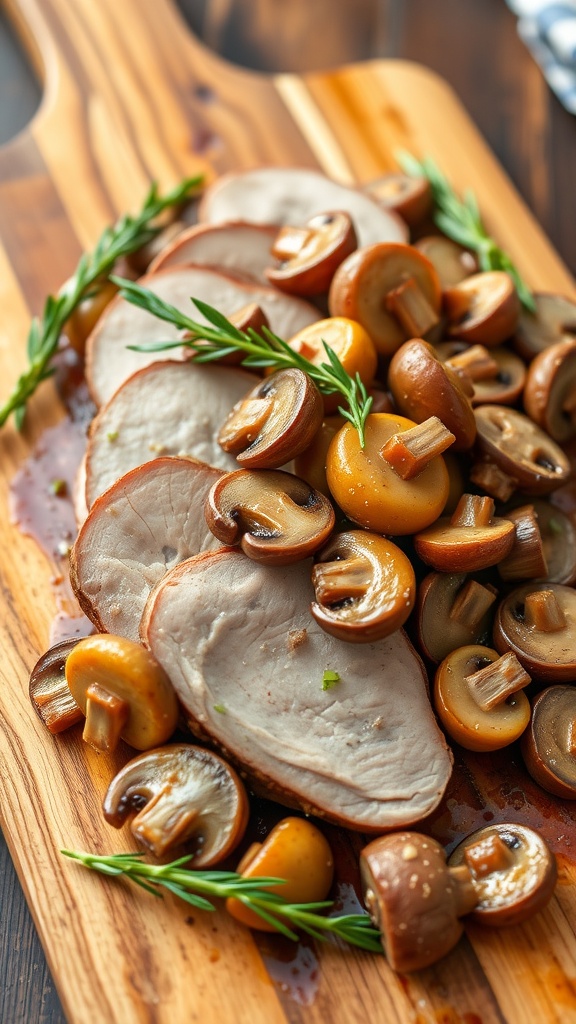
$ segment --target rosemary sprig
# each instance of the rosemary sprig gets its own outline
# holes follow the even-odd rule
[[[150,291],[131,281],[112,276],[111,280],[120,286],[123,297],[136,306],[190,334],[187,338],[145,346],[133,345],[127,346],[134,351],[164,351],[185,346],[197,352],[195,362],[205,363],[217,360],[233,352],[241,351],[246,354],[241,365],[249,367],[299,368],[308,374],[323,394],[341,393],[345,399],[349,408],[339,407],[340,413],[354,425],[359,434],[361,447],[364,447],[365,422],[373,402],[359,376],[354,379],[349,376],[335,352],[324,342],[327,361],[318,366],[306,359],[265,326],[260,334],[251,328],[246,332],[239,330],[224,316],[209,305],[197,299],[190,299],[209,323],[203,324],[196,322]]]
[[[32,319],[27,342],[28,369],[20,376],[12,393],[0,410],[0,427],[4,425],[11,414],[15,414],[16,424],[19,430],[23,423],[27,402],[41,382],[54,373],[51,361],[57,350],[60,336],[67,320],[98,279],[107,277],[114,264],[119,258],[135,251],[150,242],[162,228],[153,223],[164,211],[180,204],[201,184],[201,177],[186,179],[164,196],[159,195],[157,185],[153,183],[139,213],[134,216],[124,215],[116,224],[105,229],[92,253],[82,255],[73,275],[57,297],[51,295],[47,297],[41,317]]]
[[[436,209],[434,220],[438,228],[448,237],[475,252],[482,270],[505,270],[513,279],[522,305],[530,312],[536,312],[536,305],[531,291],[508,256],[487,232],[483,224],[475,195],[471,190],[467,190],[462,201],[455,193],[448,180],[430,157],[424,157],[420,162],[410,153],[402,152],[396,155],[404,171],[411,176],[426,178],[430,183]]]
[[[277,893],[266,890],[265,886],[285,884],[285,880],[271,877],[245,878],[233,872],[217,871],[195,871],[183,867],[192,858],[183,857],[165,865],[153,865],[143,862],[141,853],[119,854],[107,856],[99,856],[77,851],[61,850],[62,854],[80,862],[86,867],[109,876],[125,876],[154,895],[160,896],[162,888],[201,910],[214,911],[215,907],[206,897],[221,898],[234,897],[289,939],[298,940],[296,928],[319,940],[325,939],[327,935],[335,936],[354,946],[373,952],[382,952],[379,932],[371,923],[368,914],[352,914],[330,917],[317,913],[318,910],[327,910],[334,904],[330,901],[300,904],[290,903]]]

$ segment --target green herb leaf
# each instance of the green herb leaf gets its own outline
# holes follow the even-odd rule
[[[22,429],[27,401],[34,393],[39,384],[53,373],[50,363],[57,351],[60,337],[66,322],[82,300],[90,294],[96,281],[107,278],[115,263],[119,258],[137,250],[150,241],[162,229],[154,223],[164,211],[179,205],[201,185],[202,177],[186,179],[163,197],[159,196],[157,186],[153,183],[141,209],[135,216],[124,216],[113,226],[105,229],[91,254],[84,254],[80,259],[73,275],[66,283],[57,297],[48,296],[45,302],[42,317],[32,319],[27,340],[28,369],[20,376],[12,393],[0,410],[0,428],[13,413],[17,428]]]
[[[322,689],[323,691],[327,691],[331,689],[340,681],[340,677],[338,672],[331,670],[326,670],[323,672]]]

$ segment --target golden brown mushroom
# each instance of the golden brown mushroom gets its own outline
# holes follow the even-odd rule
[[[435,266],[443,290],[459,283],[466,278],[478,271],[478,262],[472,253],[446,237],[441,235],[428,235],[417,240],[413,245]]]
[[[570,462],[560,447],[525,415],[513,409],[497,405],[482,405],[475,410],[477,429],[476,449],[479,457],[470,474],[471,480],[497,499],[507,501],[517,488],[529,495],[539,495],[548,493],[565,483],[570,473]]]
[[[343,211],[332,211],[316,215],[303,227],[283,226],[280,230],[271,249],[271,255],[278,261],[278,265],[267,269],[266,276],[271,284],[288,293],[303,296],[314,296],[327,291],[336,270],[343,260],[358,248],[356,234],[350,215]]]
[[[398,243],[380,243],[357,250],[342,263],[334,275],[329,294],[329,307],[331,316],[344,316],[359,321],[366,329],[380,354],[390,356],[407,338],[424,336],[436,326],[439,320],[441,289],[435,269],[425,257],[412,247]]]
[[[295,368],[287,368],[273,374],[250,391],[233,409],[220,431],[218,441],[224,450],[235,455],[239,463],[245,468],[264,469],[276,468],[288,462],[303,451],[312,441],[323,420],[323,400],[318,390],[308,375]]]
[[[152,750],[131,760],[112,780],[103,802],[104,817],[113,827],[120,828],[130,816],[130,829],[136,840],[160,858],[185,843],[191,855],[194,868],[207,868],[224,859],[242,839],[248,822],[249,806],[246,791],[236,772],[221,758],[209,750],[188,744],[173,744]]]
[[[32,704],[40,719],[52,734],[56,734],[69,728],[83,720],[84,715],[72,695],[66,681],[65,670],[66,659],[78,642],[78,638],[65,640],[55,645],[42,655],[32,670],[29,683],[29,694]]]
[[[222,476],[213,486],[206,500],[205,513],[208,527],[223,544],[240,544],[244,553],[257,562],[269,565],[286,565],[307,558],[326,541],[334,526],[335,514],[329,499],[292,474],[277,470],[241,470]]]
[[[500,927],[521,923],[542,909],[549,901],[554,891],[557,875],[555,858],[541,836],[530,828],[517,823],[507,824],[493,824],[479,830],[466,838],[452,853],[448,862],[451,868],[469,868],[478,900],[470,915],[471,919],[485,925]]]
[[[430,184],[427,178],[407,175],[401,172],[389,172],[364,185],[363,190],[377,200],[385,209],[393,211],[401,216],[411,228],[416,226],[427,217],[431,210],[433,201]]]
[[[522,310],[517,328],[512,340],[515,348],[528,363],[542,350],[564,339],[576,336],[576,301],[557,294],[543,293],[535,293],[536,312],[532,313],[527,310]]]
[[[452,517],[440,517],[437,521],[414,537],[415,549],[420,558],[435,569],[446,572],[469,572],[495,565],[509,553],[513,545],[515,533],[514,525],[510,520],[494,517],[494,501],[489,497],[467,494],[462,496]]]
[[[452,651],[465,645],[485,643],[491,635],[493,615],[492,607],[498,596],[494,587],[482,584],[465,573],[444,573],[434,572],[427,575],[418,588],[416,612],[416,626],[419,645],[425,656],[435,663],[439,663]]]
[[[477,751],[493,751],[509,745],[521,736],[530,719],[530,704],[522,690],[532,681],[511,651],[500,657],[495,650],[479,645],[470,645],[455,650],[444,659],[437,670],[434,683],[434,705],[441,721],[449,735],[467,749]]]
[[[378,535],[363,531],[347,531],[334,537],[318,554],[312,577],[316,600],[311,605],[312,615],[325,631],[339,639],[351,642],[371,642],[387,636],[403,625],[412,610],[415,598],[415,574],[408,557],[393,543]]]
[[[529,366],[524,394],[524,407],[529,417],[559,443],[564,443],[576,435],[576,338],[569,338],[552,345],[537,355]]]
[[[448,867],[444,848],[435,839],[413,832],[401,832],[377,838],[361,851],[360,868],[364,901],[374,924],[380,929],[383,949],[391,968],[402,973],[422,969],[437,961],[454,947],[463,933],[463,926],[460,919],[475,907],[478,899],[468,866]]]
[[[576,592],[573,588],[551,583],[528,583],[514,590],[503,599],[498,608],[495,620],[493,640],[495,647],[501,652],[512,650],[534,680],[550,683],[559,682],[570,682],[576,679]]]
[[[112,634],[97,634],[79,641],[68,655],[65,665],[66,680],[73,697],[86,717],[83,739],[98,750],[113,751],[121,738],[138,750],[147,750],[165,742],[172,734],[176,726],[178,711],[177,699],[168,677],[151,653],[135,642]]]
[[[517,292],[511,277],[503,271],[480,272],[443,291],[443,308],[448,320],[448,335],[462,339],[470,343],[480,343],[489,347],[498,345],[512,335],[517,326],[521,308]]]
[[[288,343],[293,350],[316,366],[328,363],[328,358],[325,345],[334,351],[348,375],[355,380],[357,373],[367,389],[372,384],[377,368],[377,353],[373,343],[365,329],[356,321],[343,317],[331,317],[314,322],[304,328],[291,338]],[[339,393],[323,395],[324,406],[326,413],[334,413],[343,403],[343,396]]]
[[[529,773],[543,789],[563,799],[576,800],[576,688],[572,686],[552,686],[541,692],[534,702],[529,726],[523,735],[521,743],[522,756]]]

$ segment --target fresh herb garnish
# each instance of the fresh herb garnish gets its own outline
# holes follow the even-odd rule
[[[411,153],[401,152],[395,156],[405,172],[414,177],[425,177],[430,184],[436,209],[434,216],[434,222],[445,235],[477,254],[480,267],[483,271],[498,270],[507,272],[514,281],[521,303],[530,312],[536,312],[536,305],[531,291],[508,256],[488,233],[483,225],[476,197],[470,189],[466,191],[462,201],[457,195],[447,179],[433,160],[428,156],[419,161]]]
[[[323,691],[327,691],[331,689],[340,681],[340,677],[337,671],[330,670],[326,670],[323,672],[322,689]]]
[[[286,901],[281,895],[266,890],[266,886],[285,884],[285,880],[271,877],[259,877],[245,878],[236,873],[221,871],[193,871],[183,866],[190,861],[189,855],[165,865],[153,865],[143,862],[141,853],[100,856],[62,849],[63,854],[81,863],[86,867],[109,876],[125,876],[154,895],[160,896],[162,888],[201,910],[214,911],[216,907],[205,897],[236,898],[287,938],[297,941],[299,936],[294,929],[298,929],[319,940],[332,935],[360,948],[373,952],[382,952],[379,932],[372,924],[367,914],[352,914],[330,917],[315,912],[329,909],[333,905],[331,901],[297,904]]]
[[[214,707],[213,708],[217,713],[222,714],[226,714],[226,707],[222,704],[216,704],[212,706]]]
[[[130,350],[149,352],[164,351],[185,346],[197,353],[195,362],[206,363],[218,360],[229,354],[240,351],[246,354],[241,365],[248,367],[300,368],[309,376],[323,394],[341,393],[346,400],[348,408],[339,408],[340,413],[354,425],[359,434],[361,447],[364,447],[364,427],[373,402],[358,374],[354,380],[349,376],[335,352],[324,342],[327,361],[318,366],[306,359],[266,327],[262,328],[261,334],[250,328],[245,332],[238,329],[224,316],[209,305],[197,299],[190,299],[207,321],[207,325],[198,323],[150,291],[133,282],[112,276],[111,280],[120,286],[122,296],[136,306],[190,334],[187,338],[143,346],[129,345]]]
[[[123,216],[116,224],[105,229],[92,253],[82,256],[73,275],[57,297],[51,295],[46,299],[42,316],[34,318],[31,324],[27,342],[28,368],[19,378],[12,394],[0,409],[0,427],[4,425],[11,414],[15,414],[16,424],[19,430],[23,423],[27,402],[41,382],[53,374],[54,369],[50,364],[57,351],[60,337],[66,322],[83,299],[88,296],[98,279],[105,279],[118,259],[139,249],[150,242],[162,228],[153,223],[164,211],[180,204],[201,184],[202,177],[187,178],[163,197],[159,195],[157,185],[153,183],[139,213],[134,216]]]

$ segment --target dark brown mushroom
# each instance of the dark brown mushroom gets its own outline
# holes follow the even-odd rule
[[[509,337],[517,327],[521,307],[517,292],[511,277],[503,271],[489,271],[473,275],[443,292],[443,308],[448,320],[448,334],[452,337],[460,338],[471,343],[480,343],[489,347],[498,345]]]
[[[322,396],[308,375],[296,368],[288,368],[279,371],[260,383],[235,405],[220,431],[218,441],[224,450],[235,455],[239,463],[246,468],[263,469],[276,468],[288,462],[307,448],[322,423],[324,412]]]
[[[390,356],[407,338],[424,336],[436,326],[439,320],[441,289],[435,269],[425,257],[412,247],[398,243],[381,243],[357,250],[342,263],[334,275],[329,294],[329,308],[331,316],[344,316],[359,321],[367,331],[380,354]]]
[[[469,572],[495,565],[509,553],[514,542],[515,531],[513,523],[506,519],[494,517],[494,501],[490,498],[468,494],[462,496],[452,517],[441,517],[426,529],[416,534],[414,538],[415,549],[420,558],[435,569],[446,572]]]
[[[32,704],[40,719],[52,734],[56,734],[71,727],[84,719],[83,713],[70,692],[65,675],[65,663],[68,655],[78,642],[78,637],[62,641],[55,645],[42,655],[32,670],[29,683],[29,694]]]
[[[468,393],[468,388],[458,375],[440,361],[431,345],[417,338],[407,342],[398,349],[391,360],[388,375],[388,385],[400,413],[419,423],[435,415],[455,437],[453,448],[457,451],[467,450],[473,445],[476,434],[476,424]]]
[[[414,227],[423,221],[431,211],[433,201],[430,183],[426,177],[411,176],[400,172],[389,172],[364,185],[363,190],[378,201],[385,209],[390,210],[400,215],[410,227]]]
[[[178,704],[170,680],[152,654],[134,641],[109,634],[97,634],[79,641],[68,655],[65,664],[66,679],[72,695],[86,717],[83,739],[98,750],[113,751],[121,738],[138,750],[147,750],[165,742],[172,734],[176,726],[178,715]]]
[[[550,683],[573,681],[576,677],[576,592],[573,588],[551,583],[529,583],[512,591],[499,605],[494,624],[493,645],[501,652],[512,650],[535,681]]]
[[[474,908],[478,900],[468,867],[464,864],[454,868],[447,866],[445,850],[436,840],[414,832],[401,832],[376,839],[363,849],[360,856],[360,867],[364,900],[374,924],[380,929],[383,949],[391,968],[402,973],[422,969],[437,961],[454,947],[463,933],[461,918]]]
[[[465,645],[485,643],[491,635],[493,615],[492,607],[498,596],[494,587],[482,584],[464,573],[434,573],[427,575],[418,588],[416,611],[416,626],[419,645],[424,655],[435,663],[439,663],[452,651]]]
[[[526,767],[533,778],[543,789],[563,799],[576,800],[576,688],[572,686],[552,686],[541,692],[534,701],[530,723],[522,737],[521,748]]]
[[[551,436],[556,442],[563,443],[576,435],[576,338],[569,338],[552,345],[537,355],[529,366],[524,394],[524,407],[529,417]]]
[[[472,406],[488,404],[510,405],[515,403],[522,393],[526,379],[526,368],[524,362],[516,355],[508,349],[500,346],[488,349],[481,345],[468,345],[462,342],[453,341],[441,343],[435,347],[435,352],[452,370],[466,377],[472,382],[473,390],[470,400]]]
[[[552,439],[526,416],[515,410],[497,405],[482,405],[475,410],[477,429],[476,447],[479,457],[470,474],[471,480],[498,500],[507,501],[517,488],[529,495],[546,494],[565,483],[570,473],[570,462],[562,450]]]
[[[470,915],[471,919],[483,924],[498,927],[513,925],[523,922],[543,908],[552,897],[557,877],[557,871],[555,859],[548,846],[539,834],[524,825],[514,824],[493,824],[479,830],[466,838],[452,853],[448,862],[452,868],[468,867],[478,900]]]
[[[469,645],[455,650],[446,657],[437,669],[434,682],[434,707],[448,734],[466,749],[483,752],[501,749],[519,738],[527,726],[530,716],[530,703],[521,691],[532,681],[511,651],[500,657],[494,649],[479,645]]]
[[[419,239],[413,244],[434,266],[438,274],[441,285],[443,289],[456,285],[466,278],[478,271],[478,262],[472,253],[446,237],[441,235],[429,235]]]
[[[524,505],[508,512],[505,517],[514,523],[515,535],[514,543],[508,555],[498,563],[498,571],[502,579],[507,582],[532,579],[545,578],[548,571],[543,542],[538,523],[538,517],[533,505]]]
[[[576,337],[576,302],[572,299],[557,294],[535,293],[536,312],[532,313],[523,309],[512,341],[519,354],[528,362],[544,349],[566,338]]]
[[[222,476],[213,486],[206,500],[205,513],[208,527],[220,541],[228,545],[240,544],[244,553],[257,562],[269,565],[287,565],[306,558],[325,543],[334,526],[335,518],[334,510],[328,498],[292,474],[277,470],[242,470]]]
[[[414,570],[407,556],[393,543],[378,535],[357,530],[342,533],[334,537],[318,554],[312,576],[316,599],[311,606],[312,615],[325,631],[339,639],[351,642],[372,642],[388,636],[404,624],[414,605],[416,588]]]
[[[574,519],[567,515],[559,508],[544,499],[534,499],[532,503],[534,511],[537,516],[539,529],[542,539],[544,554],[547,570],[543,577],[547,581],[567,585],[573,585],[576,581],[576,523]]]
[[[343,211],[332,211],[313,216],[304,227],[285,226],[280,229],[271,249],[271,255],[278,261],[278,265],[267,269],[266,276],[270,283],[291,294],[306,296],[318,295],[328,290],[335,272],[344,259],[357,249],[356,233],[350,215]]]
[[[207,868],[224,859],[242,839],[248,822],[249,808],[246,791],[236,772],[219,756],[203,748],[187,744],[174,744],[152,750],[131,760],[112,780],[103,802],[104,817],[109,824],[119,829],[131,816],[130,828],[134,838],[160,858],[185,843],[195,868]]]

